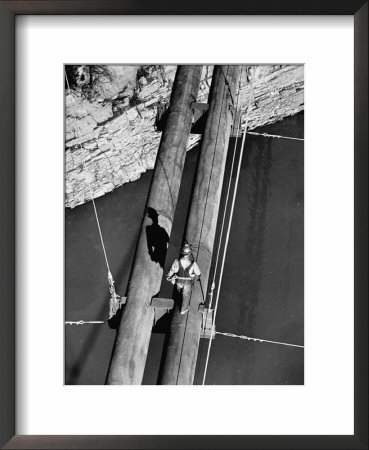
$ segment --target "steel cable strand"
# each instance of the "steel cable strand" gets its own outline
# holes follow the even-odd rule
[[[240,115],[237,121],[237,129],[235,143],[234,145],[232,161],[228,186],[226,198],[224,208],[221,230],[218,244],[216,260],[215,267],[213,273],[213,280],[211,286],[211,290],[209,294],[210,298],[206,314],[205,321],[205,327],[208,319],[209,311],[211,310],[213,298],[213,293],[215,286],[215,275],[216,273],[221,245],[223,231],[229,196],[230,188],[232,181],[232,177],[237,146],[239,130],[240,128],[242,115]],[[241,89],[241,85],[243,68],[241,70],[237,96],[236,107],[233,119],[233,130],[235,129],[235,125],[237,117],[237,112],[238,108]],[[201,360],[202,352],[202,346],[201,344],[200,358]],[[226,80],[226,77],[222,69],[222,74]],[[227,86],[229,90],[229,82]]]
[[[101,228],[97,210],[94,198],[90,180],[91,179],[87,178],[87,182],[92,203],[101,243],[106,265],[107,266],[108,276],[109,289],[111,296],[111,302],[119,302],[120,296],[116,294],[115,287],[115,282],[111,273],[108,259],[104,241]],[[94,174],[87,170],[84,149],[81,144],[81,142],[78,143],[82,154],[83,162],[83,168],[86,173]],[[69,82],[67,75],[65,70],[65,75],[69,97],[73,98],[70,87]],[[73,119],[77,120],[76,114]]]
[[[226,237],[219,279],[219,284],[217,288],[216,299],[214,311],[212,327],[208,348],[203,377],[202,385],[206,384],[205,383],[209,360],[210,353],[212,344],[212,337],[215,333],[215,322],[218,308],[220,289],[222,278],[224,266],[226,251],[227,249],[230,231],[230,226],[232,219],[237,189],[241,166],[243,153],[245,145],[249,115],[251,104],[251,100],[253,96],[254,81],[254,77],[252,77],[248,106],[246,113],[246,117],[244,131],[239,158],[235,183],[232,201],[229,221],[227,229]]]

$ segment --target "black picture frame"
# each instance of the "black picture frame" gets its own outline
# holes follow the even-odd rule
[[[11,0],[0,2],[0,236],[0,431],[0,445],[7,449],[38,448],[70,448],[151,449],[155,448],[186,449],[216,449],[220,448],[237,449],[249,448],[258,449],[368,449],[368,221],[368,2],[363,0],[240,0],[216,1],[212,0],[177,2],[169,0],[82,0],[67,1],[55,0],[32,1]],[[354,291],[355,319],[354,382],[355,416],[354,435],[344,436],[180,436],[45,436],[15,435],[15,374],[15,294],[16,290],[15,267],[15,225],[15,163],[15,16],[22,14],[187,14],[226,15],[230,14],[259,15],[354,15],[355,62],[354,117],[355,122],[354,139],[355,188],[354,211],[355,287]],[[341,76],[342,68],[337,67],[337,76]]]

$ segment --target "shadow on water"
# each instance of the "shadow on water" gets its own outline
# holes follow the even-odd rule
[[[148,207],[147,212],[148,217],[152,220],[152,224],[146,227],[146,231],[148,251],[152,261],[158,263],[164,269],[165,260],[168,247],[169,240],[169,236],[164,228],[158,224],[158,214],[154,208]]]
[[[249,169],[251,173],[252,183],[251,182],[252,189],[249,195],[249,223],[246,230],[247,268],[247,272],[244,278],[242,291],[247,293],[248,302],[240,302],[239,326],[241,330],[244,326],[251,334],[253,331],[253,324],[255,323],[254,308],[257,304],[259,299],[260,281],[260,275],[263,264],[263,250],[265,235],[267,205],[270,188],[270,172],[272,165],[272,159],[271,140],[263,139],[255,149],[256,155],[248,163]]]

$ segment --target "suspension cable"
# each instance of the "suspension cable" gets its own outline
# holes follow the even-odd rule
[[[304,139],[302,138],[293,137],[278,135],[271,134],[265,133],[261,133],[249,131],[246,133],[248,134],[260,136],[274,138],[283,139],[296,140],[300,141],[304,141]]]
[[[254,77],[252,77],[248,105],[246,113],[246,117],[243,136],[239,158],[235,183],[231,206],[231,208],[227,230],[221,267],[219,278],[219,284],[217,288],[216,298],[213,319],[206,360],[202,384],[203,386],[205,383],[209,359],[212,343],[212,338],[215,333],[215,321],[218,307],[219,299],[220,289],[223,273],[226,252],[228,244],[230,229],[234,208],[237,189],[241,166],[243,153],[246,139],[249,116],[250,109],[251,105],[251,100],[253,96],[254,82]]]
[[[65,321],[65,324],[70,325],[76,325],[93,324],[102,324],[106,322],[104,321],[88,321],[81,320],[77,321]]]
[[[232,161],[230,170],[230,174],[227,191],[225,202],[224,211],[222,221],[221,228],[218,245],[217,253],[213,275],[213,280],[212,285],[215,285],[215,278],[219,260],[220,251],[224,228],[227,209],[232,181],[232,176],[234,168],[236,152],[238,140],[239,131],[242,118],[241,113],[237,122],[237,131],[236,136],[233,153]],[[241,72],[239,84],[239,93],[241,86],[241,80],[242,72]],[[237,111],[239,99],[239,95],[237,99],[237,104],[236,111]],[[209,304],[209,309],[211,309],[212,303]]]
[[[231,173],[228,187],[227,196],[225,203],[227,205],[232,177],[234,163],[237,146],[239,135],[239,130],[242,116],[241,113],[237,120],[237,112],[238,108],[241,89],[243,66],[241,66],[241,71],[239,79],[239,84],[238,88],[236,106],[233,119],[233,131],[235,128],[236,123],[237,125],[236,138],[233,152],[232,163],[231,167],[230,172]],[[214,275],[209,295],[210,298],[208,307],[206,313],[204,324],[206,325],[211,307],[212,307],[213,296],[213,292],[215,288],[215,275]],[[220,236],[219,242],[221,241],[221,237],[223,232],[224,224],[224,215],[223,218]],[[215,268],[217,267],[220,247],[218,246]],[[222,69],[221,71],[225,80],[228,81]],[[229,83],[226,82],[227,88],[229,89]],[[200,357],[202,354],[202,344],[201,348]],[[214,274],[216,273],[216,268],[215,269]],[[224,210],[226,211],[226,205]],[[205,303],[205,297],[204,300]]]
[[[263,343],[263,342],[280,345],[293,347],[304,348],[304,346],[300,345],[282,342],[278,341],[274,341],[270,340],[251,337],[243,335],[238,335],[231,333],[215,331],[215,334],[220,335],[222,335],[228,337],[237,338],[250,341]]]
[[[92,190],[90,180],[91,179],[87,178],[87,182],[91,199],[93,205],[95,217],[98,228],[101,243],[103,251],[108,272],[110,272],[110,269],[106,251],[102,234],[98,215]],[[85,153],[84,149],[82,146],[81,142],[78,142],[82,155],[83,159],[83,167],[85,172],[93,175],[92,171],[87,170],[86,164]],[[65,76],[67,84],[68,92],[69,96],[75,101],[71,93],[69,82],[66,72],[65,71]],[[77,120],[76,114],[73,115],[74,119]]]
[[[118,307],[119,303],[120,296],[116,294],[115,287],[115,282],[111,273],[108,259],[103,237],[99,219],[94,197],[89,176],[87,182],[92,203],[101,243],[102,248],[108,273],[109,290],[111,295],[110,306],[109,319],[114,315]],[[82,154],[84,171],[93,175],[93,171],[88,171],[86,166],[85,151],[80,141],[78,144]],[[75,100],[72,95],[67,75],[65,70],[65,76],[69,95],[71,99]],[[76,113],[74,115],[75,122],[77,120]],[[75,133],[76,132],[76,128],[74,128]],[[81,138],[81,136],[78,137]]]

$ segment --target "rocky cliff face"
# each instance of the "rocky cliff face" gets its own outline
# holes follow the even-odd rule
[[[155,128],[155,121],[158,103],[164,103],[169,100],[177,66],[127,66],[113,65],[105,66],[93,77],[87,66],[79,69],[75,89],[66,89],[66,103],[65,158],[66,182],[65,205],[72,208],[89,200],[92,195],[96,198],[105,194],[126,183],[137,179],[147,170],[153,169],[161,135]],[[275,122],[302,110],[304,106],[304,69],[302,65],[266,65],[253,68],[252,97],[248,121],[249,129]],[[250,73],[245,72],[242,78],[239,103],[244,106],[241,122],[245,122],[245,115],[251,90]],[[198,101],[206,103],[211,81],[212,66],[204,66]],[[197,144],[202,136],[193,134],[189,139],[188,150]]]

